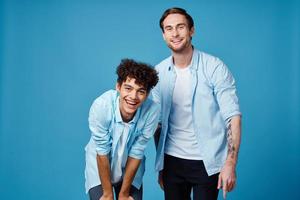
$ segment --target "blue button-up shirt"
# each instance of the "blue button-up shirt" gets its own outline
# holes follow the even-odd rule
[[[192,90],[192,113],[194,129],[201,152],[207,173],[210,175],[220,172],[227,155],[226,123],[235,115],[241,115],[236,90],[234,78],[224,63],[220,59],[200,51],[194,49],[191,63],[192,83],[191,92]],[[159,82],[152,91],[152,99],[161,105],[161,114],[160,118],[161,124],[161,135],[158,143],[155,168],[159,171],[163,169],[164,150],[165,146],[166,136],[169,126],[168,121],[172,105],[172,98],[176,77],[176,73],[174,69],[173,58],[170,56],[155,67],[159,74]]]
[[[86,180],[85,184],[86,188],[86,192],[93,187],[101,184],[98,172],[96,155],[108,155],[109,157],[111,166],[114,166],[117,161],[115,158],[117,151],[120,137],[125,127],[125,125],[122,120],[119,107],[119,97],[118,92],[114,90],[109,90],[94,101],[90,109],[89,118],[89,126],[91,133],[91,138],[85,149],[86,151],[86,163],[85,176]],[[128,137],[126,143],[125,151],[128,152],[128,156],[137,159],[143,159],[136,174],[132,184],[137,188],[140,188],[145,169],[145,162],[144,151],[149,140],[153,135],[158,123],[160,107],[150,99],[147,99],[137,110],[134,117],[127,125],[129,128]],[[122,169],[122,178],[126,169]],[[118,172],[111,171],[112,175],[113,174]],[[120,174],[114,174],[117,176]]]

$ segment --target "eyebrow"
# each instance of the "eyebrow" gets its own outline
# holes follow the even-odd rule
[[[187,25],[186,23],[179,23],[174,26],[170,25],[168,25],[164,26],[164,28],[176,27],[184,25],[184,26],[188,26]]]
[[[129,87],[134,88],[132,86],[125,83],[124,84],[125,87]]]
[[[143,90],[146,91],[147,91],[146,88],[141,88],[137,90],[139,91]]]
[[[128,84],[124,83],[124,87],[127,87],[134,88],[134,87]],[[138,91],[143,90],[147,91],[145,87],[142,87],[137,89]]]

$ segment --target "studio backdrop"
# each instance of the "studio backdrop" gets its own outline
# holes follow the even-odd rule
[[[45,1],[1,0],[0,5],[0,198],[4,200],[24,199],[29,200],[59,200],[66,199],[79,200],[88,199],[84,189],[85,146],[90,136],[87,119],[89,109],[93,100],[106,90],[115,88],[116,79],[115,69],[122,58],[131,58],[154,65],[171,54],[163,39],[159,24],[159,18],[165,9],[176,6],[186,9],[194,18],[196,31],[192,41],[196,48],[221,58],[227,65],[235,77],[243,118],[242,140],[237,171],[237,188],[227,196],[230,200],[265,200],[300,199],[299,187],[300,173],[300,109],[300,67],[299,63],[300,53],[299,4],[297,0],[276,1],[208,1],[204,0],[178,1],[81,1],[77,0]],[[154,170],[155,148],[152,139],[146,150],[147,161],[144,182],[144,200],[163,200],[163,193],[157,183],[157,175]]]

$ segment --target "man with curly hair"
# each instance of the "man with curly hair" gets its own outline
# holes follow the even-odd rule
[[[163,187],[166,200],[189,200],[193,190],[193,200],[216,200],[218,196],[218,189],[223,189],[223,195],[226,199],[226,193],[230,191],[235,187],[237,158],[240,144],[241,130],[241,116],[234,78],[225,64],[218,58],[198,50],[192,46],[192,37],[194,33],[194,22],[191,16],[182,8],[169,8],[163,14],[159,23],[162,30],[162,35],[172,54],[156,66],[160,78],[159,82],[152,92],[155,101],[161,104],[161,133],[157,145],[156,168],[159,172],[159,184]]]
[[[91,138],[85,149],[86,151],[86,166],[85,173],[86,181],[85,186],[91,200],[114,200],[114,195],[120,200],[142,200],[142,180],[145,169],[145,162],[144,151],[149,140],[153,135],[158,123],[160,107],[151,100],[147,98],[150,91],[158,82],[157,72],[149,65],[129,59],[123,59],[117,69],[117,73],[118,77],[116,85],[116,90],[109,90],[96,99],[91,106],[89,114],[89,126],[91,133]]]

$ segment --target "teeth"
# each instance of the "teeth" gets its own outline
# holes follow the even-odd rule
[[[133,102],[126,101],[126,103],[133,106],[137,105],[137,103]]]
[[[172,41],[175,42],[179,42],[183,40],[181,39],[173,39]]]
[[[181,42],[181,40],[177,41],[171,41],[175,44],[177,44]]]

